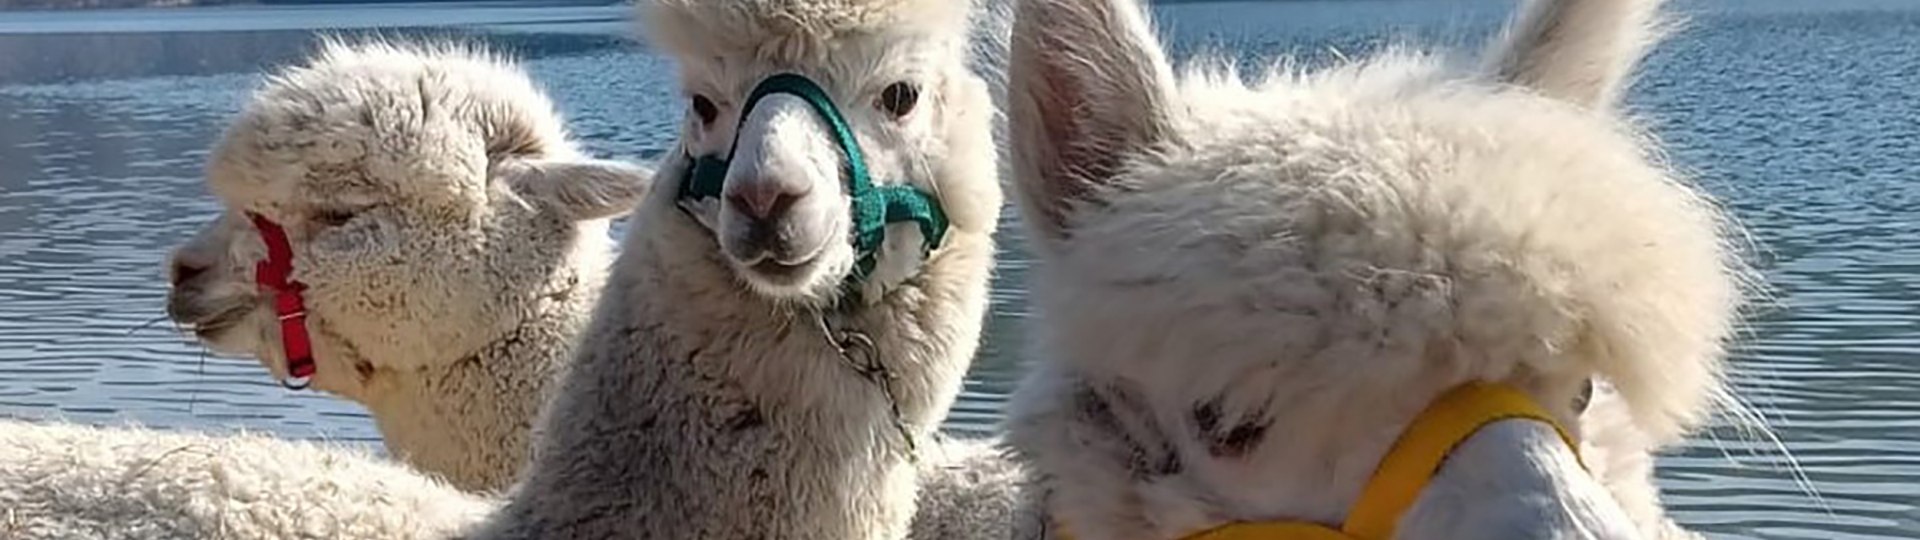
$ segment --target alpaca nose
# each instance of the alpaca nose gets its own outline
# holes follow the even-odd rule
[[[801,186],[786,182],[774,181],[758,181],[745,184],[729,191],[728,200],[739,211],[756,222],[774,221],[783,216],[797,200],[806,195],[808,191]]]
[[[179,287],[208,271],[212,266],[183,259],[185,258],[176,258],[172,261],[169,275],[172,286]]]

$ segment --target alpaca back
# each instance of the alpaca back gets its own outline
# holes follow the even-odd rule
[[[480,519],[493,505],[358,449],[329,444],[289,441],[255,434],[217,435],[4,420],[0,425],[0,509],[0,537],[17,540],[176,538],[284,539],[301,538],[443,538]]]

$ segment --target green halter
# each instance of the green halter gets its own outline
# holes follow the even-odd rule
[[[877,265],[877,257],[889,223],[916,222],[923,238],[923,254],[939,247],[948,226],[946,215],[933,197],[909,184],[874,186],[863,154],[850,127],[825,91],[807,77],[784,72],[765,79],[755,87],[740,114],[741,126],[760,99],[775,93],[790,94],[801,98],[831,126],[838,145],[844,154],[843,174],[846,178],[853,219],[852,240],[856,255],[856,265],[846,284],[847,291],[857,291],[859,283],[867,278]],[[733,152],[731,148],[726,159],[709,155],[690,159],[689,170],[680,186],[678,197],[683,200],[695,200],[720,197]],[[738,144],[739,130],[736,126],[734,145]]]

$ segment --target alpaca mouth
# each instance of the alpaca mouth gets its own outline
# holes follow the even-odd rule
[[[764,254],[756,260],[751,262],[736,260],[744,277],[750,281],[765,286],[777,288],[790,288],[799,286],[808,281],[821,259],[821,255],[825,250],[823,246],[801,256],[778,257],[771,254]]]
[[[792,263],[787,263],[771,259],[767,259],[748,267],[751,271],[764,276],[783,278],[790,278],[800,273],[812,263],[812,258]]]
[[[252,306],[246,303],[230,303],[223,307],[209,308],[199,304],[175,298],[167,304],[167,314],[175,323],[190,330],[197,340],[210,344],[217,342],[230,331],[241,324],[252,310]]]
[[[233,315],[222,315],[217,319],[211,319],[192,325],[194,332],[194,337],[209,342],[223,336],[240,324],[240,312]]]
[[[189,325],[197,339],[208,342],[216,341],[238,326],[250,310],[243,307],[223,311],[208,319],[193,323]]]
[[[729,259],[743,278],[765,290],[786,290],[804,286],[815,277],[833,243],[830,235],[821,235],[822,239],[809,244],[794,237],[792,233],[774,234],[775,227],[763,227],[753,231],[751,236],[736,244],[734,248],[725,250]],[[825,230],[839,230],[845,227],[845,218],[836,216]]]

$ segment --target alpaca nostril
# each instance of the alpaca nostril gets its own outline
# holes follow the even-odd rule
[[[734,190],[728,196],[730,203],[747,216],[756,221],[770,221],[783,215],[805,193],[796,193],[783,186],[773,183],[763,183]]]
[[[172,285],[176,287],[180,286],[207,272],[211,267],[207,265],[201,265],[183,262],[176,260],[172,265],[170,275]]]

